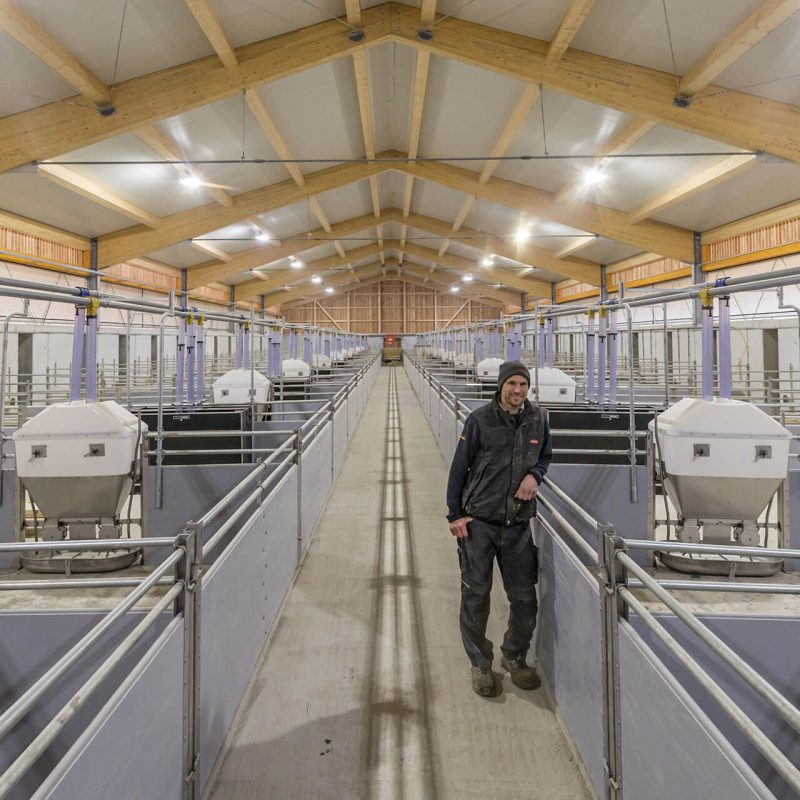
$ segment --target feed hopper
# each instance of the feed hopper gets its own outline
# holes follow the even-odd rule
[[[784,426],[750,403],[726,399],[703,400],[698,398],[684,398],[653,419],[649,426],[655,441],[656,471],[678,515],[676,532],[680,541],[755,546],[759,544],[758,519],[787,477],[791,434]]]
[[[576,395],[576,381],[562,370],[556,368],[542,367],[538,369],[538,400],[542,403],[574,403]],[[532,402],[536,400],[536,390],[534,374],[531,369],[531,386],[528,397]]]

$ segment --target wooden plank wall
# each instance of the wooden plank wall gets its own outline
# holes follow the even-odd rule
[[[497,319],[502,307],[484,304],[455,294],[443,293],[397,280],[388,279],[381,282],[283,309],[287,322],[308,322],[323,326],[335,325],[356,333],[418,333],[443,327],[447,324],[458,326],[472,321]]]

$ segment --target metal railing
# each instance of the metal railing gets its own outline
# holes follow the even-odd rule
[[[725,713],[788,786],[800,796],[800,770],[748,715],[744,709],[710,677],[705,668],[680,644],[634,592],[648,592],[667,608],[701,643],[795,731],[800,733],[800,710],[793,704],[671,593],[680,590],[699,592],[734,592],[800,595],[800,585],[789,583],[766,583],[702,580],[659,580],[636,563],[628,552],[657,550],[726,555],[753,555],[753,548],[730,546],[624,539],[618,536],[613,526],[597,520],[549,478],[545,477],[542,489],[537,497],[540,513],[534,522],[538,528],[582,558],[584,575],[598,587],[601,607],[601,644],[604,792],[605,800],[623,800],[625,754],[622,737],[619,628],[630,612],[635,613],[669,653]],[[711,738],[734,763],[746,766],[744,758],[701,709],[696,718]],[[406,354],[413,373],[412,382],[425,410],[432,415],[440,411],[427,407],[418,389],[433,385],[430,375]],[[440,385],[437,390],[438,407],[456,411],[456,425],[466,417],[465,411],[454,394]],[[800,560],[800,550],[758,548],[758,554]],[[653,658],[660,661],[659,656],[643,641]],[[687,689],[679,684],[681,691],[688,695]]]
[[[145,578],[69,578],[49,580],[0,580],[0,591],[105,588],[133,588],[109,612],[0,715],[0,742],[35,709],[44,696],[58,686],[70,669],[91,652],[104,635],[126,621],[126,615],[155,591],[163,592],[111,653],[0,776],[0,799],[5,798],[114,670],[172,607],[174,617],[166,624],[134,668],[108,698],[102,709],[46,778],[42,787],[55,787],[79,755],[93,725],[123,697],[139,674],[138,669],[157,651],[178,624],[183,626],[184,661],[183,799],[192,800],[200,796],[196,782],[199,753],[199,708],[200,608],[203,565],[233,533],[250,511],[259,512],[273,497],[281,478],[292,468],[300,469],[304,443],[311,444],[316,433],[334,422],[334,414],[360,389],[380,360],[377,353],[354,373],[332,398],[289,434],[289,438],[254,465],[247,475],[197,521],[190,521],[177,537],[112,540],[86,540],[47,542],[20,542],[0,544],[0,554],[33,551],[110,551],[135,547],[172,549],[172,553]],[[225,514],[225,522],[203,543],[203,530]],[[301,507],[302,481],[297,480],[297,509]],[[302,554],[300,547],[301,530],[298,517],[298,565]],[[331,482],[333,481],[333,434],[331,438]]]

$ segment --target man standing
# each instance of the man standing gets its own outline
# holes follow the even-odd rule
[[[473,412],[467,419],[457,445],[450,471],[447,492],[449,530],[457,539],[461,576],[460,630],[465,649],[472,665],[471,678],[473,691],[484,697],[496,697],[503,689],[492,671],[493,645],[486,637],[494,559],[496,558],[510,605],[508,625],[502,646],[501,667],[509,672],[513,683],[521,689],[536,689],[541,683],[534,668],[525,663],[536,622],[537,604],[535,587],[538,565],[529,522],[536,513],[535,496],[551,461],[552,449],[546,411],[526,400],[531,379],[527,367],[519,361],[508,361],[500,365],[497,392],[491,402]]]

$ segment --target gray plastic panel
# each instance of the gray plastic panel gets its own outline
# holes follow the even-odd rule
[[[622,622],[619,634],[623,760],[623,796],[644,800],[672,800],[676,798],[702,798],[706,800],[750,800],[755,798],[774,800],[774,796],[739,757],[729,754],[712,736],[702,714],[675,681],[671,681],[664,666],[631,626]]]
[[[539,594],[540,606],[536,639],[536,651],[543,678],[549,686],[564,725],[580,755],[598,796],[604,796],[602,687],[599,590],[596,582],[561,541],[540,530],[538,542],[540,559]],[[641,800],[634,793],[631,798]]]
[[[219,753],[267,634],[266,609],[266,565],[267,511],[262,505],[210,569],[203,582],[201,620],[202,641],[201,656],[201,717],[200,748],[203,755],[199,768],[199,790],[203,790]]]
[[[346,406],[342,406],[335,412],[333,421],[334,453],[334,458],[335,474],[338,475],[344,459],[347,448],[348,440],[348,419]]]
[[[321,429],[312,445],[302,453],[301,487],[301,515],[303,542],[304,552],[310,543],[312,533],[321,513],[331,487],[331,427],[328,423]]]
[[[99,798],[180,798],[182,785],[183,624],[177,619],[168,637],[151,657],[137,667],[141,673],[129,690],[103,721],[59,782],[50,789],[34,794],[34,800],[85,800]]]

